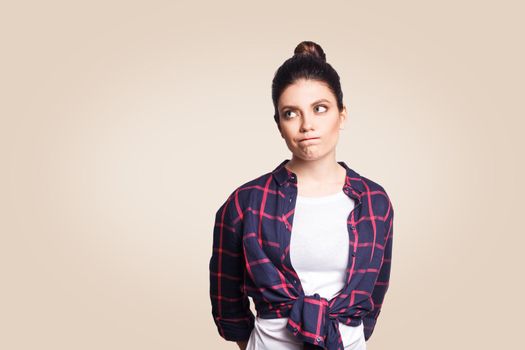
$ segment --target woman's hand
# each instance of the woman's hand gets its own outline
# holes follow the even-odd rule
[[[248,341],[238,341],[236,342],[239,347],[241,350],[245,350],[247,347]]]

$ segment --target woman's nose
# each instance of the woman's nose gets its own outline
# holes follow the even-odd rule
[[[301,130],[303,130],[303,131],[312,129],[313,126],[312,121],[312,117],[310,114],[306,113],[304,113],[302,117],[301,126]]]

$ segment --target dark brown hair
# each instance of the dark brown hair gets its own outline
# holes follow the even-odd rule
[[[310,41],[303,41],[296,46],[293,56],[285,61],[277,70],[272,81],[272,96],[275,112],[274,116],[275,122],[279,125],[278,101],[283,91],[290,85],[301,79],[308,79],[320,81],[325,83],[333,93],[336,98],[338,109],[342,111],[343,105],[343,94],[341,88],[339,75],[331,65],[326,62],[326,56],[321,46],[314,42]]]

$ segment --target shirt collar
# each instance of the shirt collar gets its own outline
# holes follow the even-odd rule
[[[343,188],[348,188],[360,194],[365,191],[362,181],[363,181],[361,177],[357,172],[352,169],[343,161],[338,161],[338,163],[346,169],[346,182]],[[274,177],[279,186],[283,186],[287,183],[297,184],[297,175],[291,171],[287,169],[284,165],[290,160],[285,158],[272,172]]]

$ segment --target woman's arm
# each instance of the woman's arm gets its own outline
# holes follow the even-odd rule
[[[363,318],[365,340],[368,340],[371,336],[373,332],[382,307],[383,301],[389,286],[393,241],[393,222],[394,212],[392,204],[389,199],[389,206],[385,223],[385,232],[386,232],[384,253],[382,265],[380,269],[378,277],[372,293],[372,300],[374,304],[374,309]]]
[[[244,280],[244,260],[242,236],[242,222],[243,214],[239,202],[238,190],[235,190],[216,213],[213,234],[213,252],[209,263],[210,281],[210,295],[212,310],[212,315],[221,337],[229,341],[244,342],[248,340],[254,325],[255,316],[250,309],[250,300],[242,288]]]

